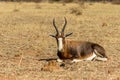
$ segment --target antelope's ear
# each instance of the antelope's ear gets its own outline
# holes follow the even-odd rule
[[[55,35],[48,35],[50,36],[55,38]]]
[[[72,32],[67,34],[64,36],[67,37],[73,34]]]

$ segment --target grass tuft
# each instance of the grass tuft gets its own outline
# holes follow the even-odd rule
[[[13,12],[19,12],[21,10],[17,9],[14,9]]]
[[[82,15],[82,9],[79,7],[72,7],[74,8],[70,8],[70,13],[76,15],[76,16],[81,15]]]

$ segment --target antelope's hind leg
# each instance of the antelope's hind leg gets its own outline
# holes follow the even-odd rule
[[[100,54],[100,52],[99,54],[97,50],[94,50],[94,51],[97,56],[96,55],[95,60],[102,61],[107,61],[109,59],[107,57]]]
[[[95,57],[95,60],[102,61],[107,61],[109,59],[102,57],[104,58],[100,57]]]

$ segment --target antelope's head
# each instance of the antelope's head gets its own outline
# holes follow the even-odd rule
[[[66,27],[67,23],[67,21],[65,17],[64,16],[65,21],[64,25],[60,33],[58,30],[58,29],[55,24],[55,19],[53,19],[53,25],[56,31],[56,35],[49,35],[56,39],[58,47],[58,50],[61,51],[63,50],[63,46],[65,42],[65,38],[71,35],[73,33],[64,34],[64,31]]]

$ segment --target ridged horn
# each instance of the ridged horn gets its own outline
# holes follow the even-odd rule
[[[59,32],[55,24],[55,17],[53,20],[53,25],[57,33],[58,35],[59,33]]]
[[[67,20],[64,16],[65,21],[64,25],[62,29],[61,33],[64,33],[65,28],[67,24]]]

